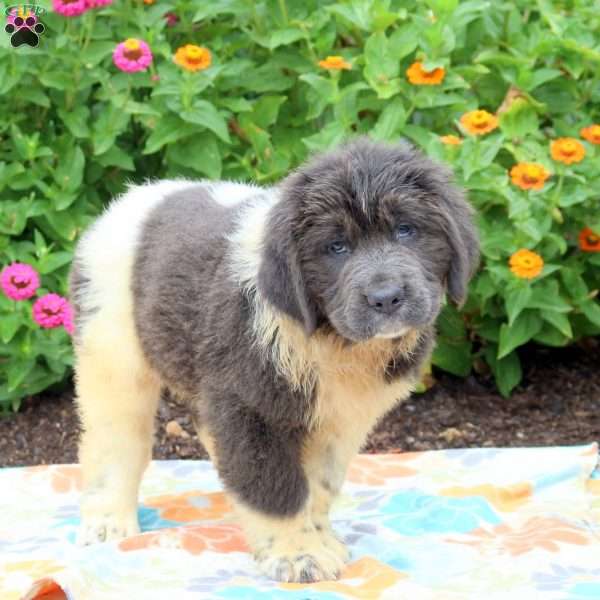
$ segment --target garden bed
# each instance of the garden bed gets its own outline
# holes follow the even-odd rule
[[[560,445],[580,444],[600,439],[600,339],[590,338],[583,344],[569,348],[557,349],[529,346],[519,351],[525,376],[508,400],[495,391],[491,378],[484,376],[472,376],[462,379],[436,372],[437,383],[424,394],[417,394],[389,414],[371,436],[366,447],[367,452],[383,452],[465,447]],[[60,395],[42,395],[26,399],[19,413],[0,418],[0,466],[9,466],[76,462],[78,423],[71,389]],[[157,420],[157,433],[153,456],[157,459],[205,458],[206,454],[197,440],[186,409],[167,397],[161,404]]]

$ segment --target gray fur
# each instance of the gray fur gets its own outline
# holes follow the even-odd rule
[[[279,187],[281,199],[270,211],[258,280],[259,296],[303,325],[308,336],[320,329],[335,333],[353,344],[381,333],[388,334],[407,324],[423,331],[410,357],[400,354],[381,375],[386,381],[415,375],[432,350],[433,323],[439,311],[446,283],[452,300],[461,303],[478,257],[477,240],[471,221],[471,211],[458,190],[451,185],[448,172],[406,145],[387,145],[362,139],[316,158],[285,179]],[[195,404],[196,414],[214,438],[219,471],[227,489],[254,508],[271,515],[294,515],[304,504],[308,495],[307,479],[301,463],[301,449],[308,432],[305,425],[315,403],[315,391],[296,391],[256,346],[251,327],[254,303],[230,274],[228,235],[234,231],[240,206],[221,207],[203,186],[173,194],[154,208],[143,227],[135,262],[132,286],[136,327],[146,357],[165,383]],[[403,305],[391,315],[376,312],[366,300],[368,291],[390,284],[401,286]],[[332,256],[326,248],[341,235],[353,249],[347,257]],[[417,235],[406,239],[394,239],[395,227],[404,222],[414,223]]]

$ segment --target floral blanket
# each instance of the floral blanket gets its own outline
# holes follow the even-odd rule
[[[329,600],[348,599],[529,599],[600,599],[600,477],[597,444],[584,446],[512,449],[471,449],[385,455],[361,455],[352,463],[343,492],[333,511],[334,526],[351,548],[352,558],[339,581],[310,584],[275,583],[257,573],[240,529],[230,520],[231,512],[211,463],[202,461],[158,461],[151,464],[143,480],[139,513],[144,534],[126,540],[81,549],[73,544],[78,523],[79,466],[70,465],[0,469],[0,599],[66,598],[74,600],[233,599]]]

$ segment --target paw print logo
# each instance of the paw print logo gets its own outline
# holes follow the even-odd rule
[[[32,47],[37,47],[39,43],[39,36],[45,31],[45,27],[39,20],[36,14],[29,12],[25,14],[21,10],[17,13],[14,11],[7,15],[7,23],[5,27],[5,32],[11,35],[10,42],[13,47],[17,47],[26,44]]]

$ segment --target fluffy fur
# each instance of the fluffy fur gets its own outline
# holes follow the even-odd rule
[[[225,182],[168,181],[132,187],[84,234],[78,246],[70,280],[76,315],[76,385],[83,430],[79,453],[84,475],[80,543],[90,543],[137,533],[136,507],[139,482],[151,454],[152,426],[161,387],[166,386],[190,404],[200,439],[207,448],[232,499],[261,570],[270,576],[283,581],[315,581],[337,577],[349,555],[330,527],[328,511],[343,482],[347,465],[379,418],[410,393],[433,346],[435,321],[446,290],[453,301],[462,303],[479,254],[469,206],[450,181],[449,173],[405,144],[385,145],[361,139],[313,159],[273,189]]]

